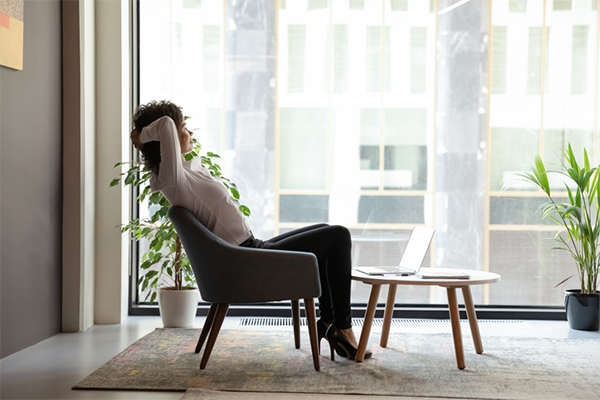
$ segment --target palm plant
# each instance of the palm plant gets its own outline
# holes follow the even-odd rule
[[[531,168],[531,173],[525,172],[515,174],[519,179],[533,184],[541,189],[547,196],[549,201],[541,206],[543,218],[549,218],[562,226],[569,236],[564,238],[560,230],[553,239],[559,244],[552,249],[568,251],[576,263],[578,276],[580,281],[582,294],[595,294],[597,289],[600,260],[600,253],[598,249],[600,234],[599,214],[600,196],[600,186],[599,177],[600,171],[597,167],[591,168],[587,152],[584,148],[584,163],[582,168],[578,163],[569,144],[567,150],[562,152],[563,158],[562,170],[547,170],[539,154],[535,156],[535,164]],[[566,191],[568,195],[569,202],[558,202],[552,196],[548,176],[549,172],[562,175],[574,184],[574,190],[565,182]],[[555,286],[558,286],[570,279],[572,275]]]
[[[134,218],[127,224],[120,227],[122,233],[129,232],[132,238],[138,241],[144,239],[149,242],[149,250],[143,254],[138,283],[142,293],[147,290],[145,301],[154,302],[160,289],[183,290],[195,289],[196,283],[188,258],[184,251],[179,237],[166,213],[171,205],[161,192],[151,193],[149,182],[151,174],[139,161],[118,162],[114,168],[129,165],[128,171],[122,173],[110,183],[111,187],[116,186],[123,180],[125,185],[141,189],[137,199],[142,204],[147,198],[149,207],[157,206],[156,211],[148,218]],[[212,176],[219,178],[230,192],[231,197],[245,216],[250,216],[250,209],[246,206],[239,203],[240,195],[236,185],[222,175],[220,166],[213,161],[221,157],[209,151],[205,156],[200,156],[202,165],[209,170]],[[194,150],[184,156],[187,161],[199,156],[201,145],[194,138]]]

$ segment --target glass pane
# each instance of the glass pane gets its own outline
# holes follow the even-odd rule
[[[280,150],[281,154],[280,175],[280,188],[285,189],[326,189],[327,181],[327,110],[315,108],[281,108],[280,113],[280,129],[281,141]]]
[[[527,0],[509,0],[509,12],[514,12],[525,13],[527,8]]]
[[[352,11],[353,9],[357,10],[361,10],[364,9],[364,0],[349,0],[349,7]]]
[[[542,42],[542,27],[529,27],[528,71],[528,79],[527,94],[541,94],[541,64]]]
[[[377,26],[368,26],[366,32],[366,86],[366,92],[379,92],[381,85],[381,73],[380,75],[381,67],[381,27]]]
[[[553,9],[556,11],[564,11],[571,10],[572,8],[572,0],[553,0]]]
[[[361,196],[358,209],[358,222],[367,224],[386,223],[398,223],[421,224],[425,223],[425,200],[423,196]]]
[[[379,188],[381,176],[380,169],[380,122],[380,109],[362,109],[360,113],[360,185],[361,189],[368,190],[376,190]]]
[[[568,253],[563,251],[551,250],[555,245],[555,241],[548,239],[553,237],[554,231],[491,231],[490,236],[490,270],[502,275],[502,281],[489,286],[489,304],[494,305],[504,304],[509,305],[529,304],[527,305],[562,306],[564,301],[564,288],[554,288],[554,286],[569,276],[576,273],[574,262]]]
[[[586,94],[588,90],[587,74],[588,70],[588,46],[589,26],[573,26],[572,60],[571,81],[571,94]]]
[[[564,158],[562,151],[568,148],[569,143],[579,164],[583,165],[584,156],[582,151],[585,147],[588,153],[588,157],[592,160],[593,138],[593,132],[590,130],[549,130],[545,130],[544,151],[544,161],[548,169],[560,169],[564,163]],[[575,185],[571,180],[558,173],[549,173],[548,176],[551,189],[558,191],[565,191],[565,183],[573,189]]]
[[[218,92],[220,87],[219,74],[219,61],[221,53],[221,27],[218,25],[204,25],[203,30],[203,61],[202,65],[203,69],[203,88],[205,93],[213,93]]]
[[[386,190],[426,190],[428,161],[427,154],[427,109],[385,109],[385,132],[384,185]]]
[[[539,131],[535,130],[512,128],[491,128],[491,158],[490,189],[496,191],[500,191],[503,185],[508,185],[507,190],[511,191],[518,190],[537,190],[533,185],[526,182],[522,182],[517,180],[514,174],[518,172],[530,172],[529,167],[533,164],[534,156],[538,153],[539,141]]]
[[[333,61],[334,69],[333,73],[334,81],[334,92],[339,93],[348,91],[348,72],[349,68],[348,57],[348,25],[334,25]]]
[[[544,130],[544,138],[543,159],[550,164],[560,165],[560,154],[570,142],[578,159],[583,162],[583,147],[587,148],[588,154],[592,157],[594,143],[593,134],[597,116],[596,103],[596,90],[598,83],[598,67],[596,63],[598,48],[597,36],[598,30],[598,12],[589,8],[570,11],[566,8],[559,10],[555,9],[548,12],[546,20],[551,32],[551,40],[548,41],[549,63],[552,67],[546,74],[549,79],[550,91],[545,91],[543,124]],[[563,179],[557,176],[551,176],[551,184],[555,190],[563,190]]]
[[[411,27],[411,93],[426,93],[426,65],[427,43],[427,27]]]
[[[493,41],[493,47],[492,64],[493,68],[492,75],[492,94],[504,94],[507,90],[507,26],[494,26],[492,35]]]
[[[408,0],[390,0],[391,6],[391,10],[394,11],[408,11]]]
[[[543,51],[544,33],[543,29],[544,15],[543,5],[536,2],[528,2],[525,20],[520,13],[502,13],[502,4],[495,4],[492,13],[492,24],[496,19],[504,24],[500,32],[501,41],[497,42],[496,25],[492,38],[493,58],[491,64],[495,65],[497,51],[502,53],[503,69],[499,72],[505,76],[502,90],[496,91],[493,85],[490,100],[490,129],[491,133],[490,154],[490,191],[500,191],[503,185],[508,185],[509,191],[536,191],[533,185],[513,179],[514,173],[527,169],[533,162],[535,154],[540,153],[541,107],[541,79],[544,72],[541,62]],[[497,71],[495,66],[492,66],[492,82]],[[501,50],[496,49],[499,45]]]
[[[304,222],[308,223],[325,222],[329,221],[329,196],[301,195],[281,195],[280,200],[279,222]]]
[[[532,225],[536,226],[543,225],[548,225],[555,226],[555,222],[548,218],[543,219],[540,208],[544,204],[548,202],[548,197],[490,197],[490,224],[495,225]],[[563,201],[567,199],[557,197],[555,201]]]
[[[299,92],[303,92],[304,88],[304,62],[306,26],[302,25],[288,25],[288,38],[289,42],[288,47],[288,90],[290,93]]]
[[[328,5],[328,0],[308,0],[308,10],[314,10],[327,9]]]

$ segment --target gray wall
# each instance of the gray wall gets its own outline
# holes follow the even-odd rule
[[[61,324],[62,212],[62,75],[61,52],[61,4],[59,0],[26,1],[24,13],[24,69],[20,72],[0,66],[0,286],[0,357],[4,357],[59,333]]]

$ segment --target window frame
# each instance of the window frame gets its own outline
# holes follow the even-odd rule
[[[563,306],[528,306],[476,305],[479,319],[522,319],[567,320]],[[131,258],[129,305],[129,315],[159,315],[158,307],[139,301],[137,281],[139,258],[139,244],[133,239],[131,245]],[[133,97],[133,110],[139,105],[140,93],[140,30],[139,0],[132,0],[132,33],[131,38],[133,58],[132,67]],[[394,318],[421,318],[448,319],[449,315],[445,304],[409,304],[395,303]],[[240,306],[231,306],[230,316],[256,316],[289,317],[289,302],[256,304]],[[486,198],[487,207],[485,225],[486,246],[489,247],[489,233],[494,230],[505,230],[508,226],[498,227],[490,223],[489,206],[491,197],[515,196],[538,197],[543,193],[539,190],[526,193],[516,191],[505,193],[489,190],[490,167],[490,151],[487,155],[488,159]],[[542,28],[542,50],[540,56],[540,64],[542,71],[539,85],[542,98],[548,84],[548,77],[543,73],[548,63],[546,29],[550,28],[544,24]],[[431,190],[408,191],[402,190],[383,190],[384,181],[380,180],[380,190],[361,190],[360,196],[372,196],[384,191],[385,195],[408,196],[432,194]],[[279,196],[299,194],[292,190],[279,189],[279,177],[276,173],[277,190],[275,203],[277,228],[294,228],[304,224],[279,222]],[[366,303],[353,303],[353,317],[362,317],[366,308]],[[132,189],[131,213],[135,216],[139,214],[139,204],[136,200],[138,194]],[[197,315],[202,316],[207,314],[209,306],[207,302],[200,302]],[[379,169],[383,171],[385,143],[381,142]],[[384,302],[379,302],[376,317],[383,317]],[[534,226],[517,225],[513,227],[518,230],[527,230],[538,229]],[[494,50],[492,37],[488,54],[490,59]],[[594,146],[597,147],[597,125],[593,134]],[[487,128],[489,145],[491,128],[488,115]],[[493,64],[488,63],[488,76],[492,76]],[[492,12],[490,7],[490,36],[492,36]],[[488,249],[485,262],[489,267],[489,249]],[[438,0],[434,0],[434,5],[436,14],[438,9]],[[133,160],[137,153],[132,147],[131,156]],[[277,122],[275,135],[279,136],[279,126]],[[547,6],[552,7],[551,0],[545,0]],[[460,306],[462,319],[465,307]],[[540,150],[543,155],[543,136]],[[489,100],[492,90],[488,95],[488,114],[489,112]],[[386,228],[385,223],[377,228]],[[438,23],[436,17],[436,38]],[[505,80],[509,80],[507,70]],[[408,229],[412,224],[405,224]],[[279,106],[275,112],[279,114]],[[318,191],[319,195],[326,194]],[[598,7],[596,12],[600,15]],[[509,84],[505,82],[505,88]],[[543,129],[539,134],[543,135]],[[597,25],[596,30],[600,30]]]

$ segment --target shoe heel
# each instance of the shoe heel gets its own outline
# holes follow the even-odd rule
[[[328,340],[326,337],[327,326],[320,320],[318,320],[316,326],[317,324],[318,344],[318,353],[320,356],[321,352],[321,343],[322,339]]]
[[[336,327],[332,324],[329,328],[326,333],[326,339],[330,342],[331,356],[332,362],[334,359],[334,354],[337,349],[339,355],[343,356],[342,351],[348,359],[353,360],[356,358],[357,349],[351,344],[348,341],[341,331]]]

